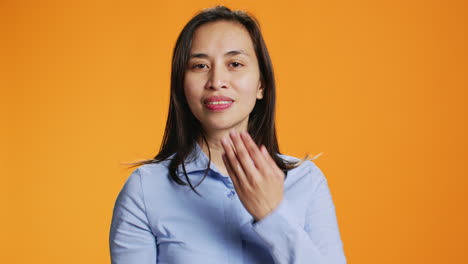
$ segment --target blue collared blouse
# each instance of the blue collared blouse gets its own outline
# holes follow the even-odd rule
[[[188,263],[213,264],[289,263],[312,264],[344,264],[346,260],[335,213],[335,209],[326,179],[321,171],[312,161],[308,161],[289,171],[284,183],[284,198],[277,208],[258,222],[254,222],[253,218],[243,206],[239,199],[229,176],[221,174],[212,162],[206,179],[195,189],[203,196],[198,196],[187,186],[178,185],[170,178],[168,170],[169,159],[163,162],[143,165],[133,171],[116,199],[110,231],[110,251],[112,264],[184,264]],[[197,144],[185,164],[186,170],[191,181],[195,186],[202,178],[209,159]],[[290,156],[281,155],[286,160],[298,160]]]

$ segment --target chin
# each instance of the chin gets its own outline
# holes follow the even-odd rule
[[[204,125],[204,127],[211,131],[216,130],[228,130],[238,126],[243,122],[236,122],[231,119],[232,120],[218,119],[216,120],[211,120],[207,121]]]

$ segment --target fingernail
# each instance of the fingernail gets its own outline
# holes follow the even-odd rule
[[[233,130],[232,132],[231,130],[231,136],[234,137],[234,138],[239,136],[239,133],[237,131]]]

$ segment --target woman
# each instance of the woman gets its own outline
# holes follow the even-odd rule
[[[171,94],[167,124],[160,152],[154,159],[137,163],[140,167],[133,171],[116,200],[110,232],[110,246],[112,263],[205,263],[346,263],[335,214],[335,210],[325,177],[313,162],[279,154],[274,122],[275,104],[275,86],[272,66],[267,49],[256,21],[246,13],[219,6],[202,11],[189,21],[178,38],[173,55],[171,83]]]

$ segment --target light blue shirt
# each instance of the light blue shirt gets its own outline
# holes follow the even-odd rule
[[[220,173],[213,162],[206,178],[196,189],[203,197],[198,196],[187,186],[178,185],[169,176],[168,168],[169,160],[158,163],[142,165],[132,172],[118,196],[115,204],[110,232],[110,251],[113,264],[185,264],[189,263],[202,264],[243,264],[258,263],[341,264],[346,262],[335,213],[335,209],[326,179],[320,169],[311,161],[306,161],[298,167],[290,170],[284,184],[284,197],[280,204],[269,214],[258,222],[254,222],[252,217],[240,202],[230,178]],[[194,186],[202,179],[208,161],[207,157],[197,143],[186,164],[186,170]],[[280,157],[290,160],[298,160],[285,154]],[[186,178],[180,173],[181,180]]]

